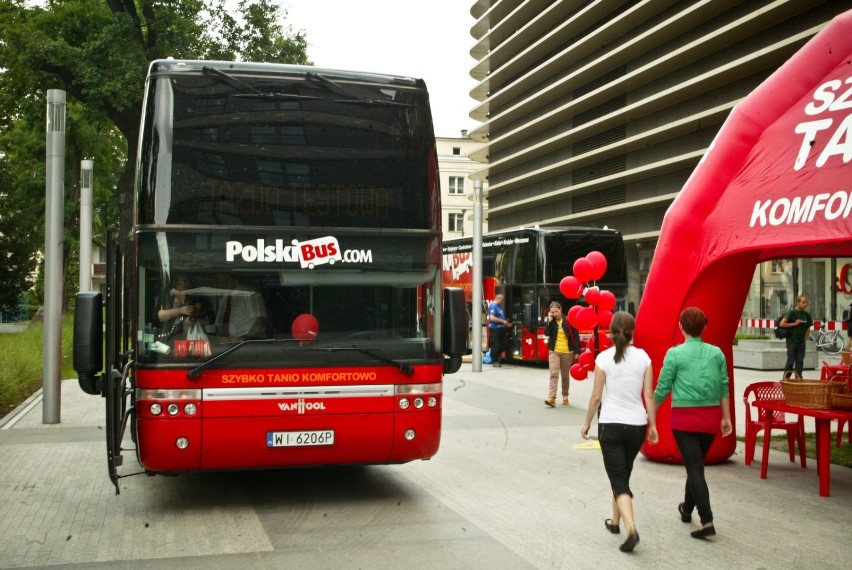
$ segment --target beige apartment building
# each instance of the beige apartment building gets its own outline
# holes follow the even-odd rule
[[[470,158],[470,154],[483,145],[470,139],[467,131],[461,130],[459,138],[435,137],[442,194],[442,222],[444,239],[451,239],[463,237],[469,237],[473,235],[474,190],[471,175],[481,169],[482,165]],[[487,232],[487,201],[483,202],[483,232]],[[483,196],[487,188],[487,182],[483,182]]]
[[[481,164],[472,177],[488,180],[488,221],[492,231],[532,225],[551,226],[573,225],[616,228],[624,234],[629,270],[629,300],[638,306],[664,215],[735,104],[754,89],[833,18],[852,7],[851,1],[789,0],[477,0],[471,5],[473,46],[471,75],[478,83],[470,93],[475,102],[470,116],[481,124],[468,135],[481,146],[469,156]],[[755,268],[754,284],[743,317],[773,315],[799,291],[809,292],[814,318],[836,319],[852,298],[833,289],[834,281],[851,259],[795,259]],[[780,267],[785,267],[791,279],[782,279]]]

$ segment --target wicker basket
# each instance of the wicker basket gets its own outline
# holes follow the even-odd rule
[[[832,394],[832,407],[852,411],[852,394],[846,393],[838,393],[840,392]]]
[[[814,380],[802,380],[793,379],[781,381],[782,390],[784,394],[786,402],[791,405],[805,408],[822,409],[830,408],[832,404],[832,395],[842,390],[845,386],[842,382],[837,382]]]

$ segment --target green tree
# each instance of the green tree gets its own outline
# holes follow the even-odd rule
[[[150,60],[164,58],[241,60],[307,64],[307,37],[282,23],[287,13],[270,0],[239,0],[235,10],[223,0],[48,0],[39,4],[25,0],[0,0],[0,153],[9,148],[11,133],[23,124],[41,135],[41,149],[27,147],[42,166],[33,166],[30,173],[41,173],[41,192],[43,196],[44,116],[47,89],[65,89],[68,99],[66,178],[73,188],[66,195],[66,238],[75,233],[77,217],[79,176],[79,160],[96,154],[96,190],[115,192],[112,205],[100,202],[100,213],[118,212],[121,235],[129,235],[134,163],[127,157],[135,157],[145,73]],[[14,172],[9,173],[10,185],[3,179],[0,196],[33,196],[31,188],[14,185]],[[112,188],[107,189],[101,180],[105,173],[117,174]],[[94,153],[91,146],[102,136],[104,147]],[[69,244],[66,240],[66,271],[70,270]],[[25,199],[12,199],[9,204],[28,204]],[[11,171],[22,171],[20,164]],[[102,217],[101,224],[111,223]]]
[[[24,120],[20,120],[4,131],[0,140],[0,311],[6,316],[15,315],[21,295],[33,285],[32,274],[36,267],[38,250],[43,244],[44,206],[44,141],[40,145],[36,142],[34,129]],[[35,165],[34,156],[40,152],[42,165]],[[39,132],[44,139],[43,128]]]
[[[0,161],[0,311],[5,321],[16,314],[22,293],[28,290],[33,284],[32,273],[36,265],[36,252],[41,231],[38,224],[43,218],[43,210],[40,214],[32,204],[20,199],[20,195],[10,194],[5,190],[13,184],[5,155]]]

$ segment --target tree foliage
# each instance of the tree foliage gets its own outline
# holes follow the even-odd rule
[[[71,269],[69,249],[78,235],[79,163],[82,158],[95,158],[96,226],[115,225],[114,215],[118,211],[120,232],[129,235],[133,174],[145,74],[150,61],[159,58],[237,60],[308,64],[306,36],[283,23],[287,13],[271,0],[240,0],[235,4],[223,0],[49,0],[37,3],[26,0],[0,0],[0,198],[8,214],[0,213],[0,250],[22,258],[11,272],[22,272],[43,240],[44,194],[44,117],[47,89],[64,89],[68,99],[68,117],[66,123],[66,208],[66,275]],[[14,218],[27,221],[26,227],[36,226],[36,240],[28,230],[7,235],[3,229]],[[22,242],[6,248],[5,239]],[[23,287],[27,282],[18,280],[14,285]]]

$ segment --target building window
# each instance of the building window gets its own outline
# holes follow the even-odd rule
[[[452,150],[452,154],[456,156],[459,156],[461,153],[461,148],[459,147],[453,147]]]
[[[449,194],[464,194],[464,177],[454,177],[450,176],[449,179]]]
[[[450,213],[448,216],[448,231],[455,232],[463,232],[463,213]]]

